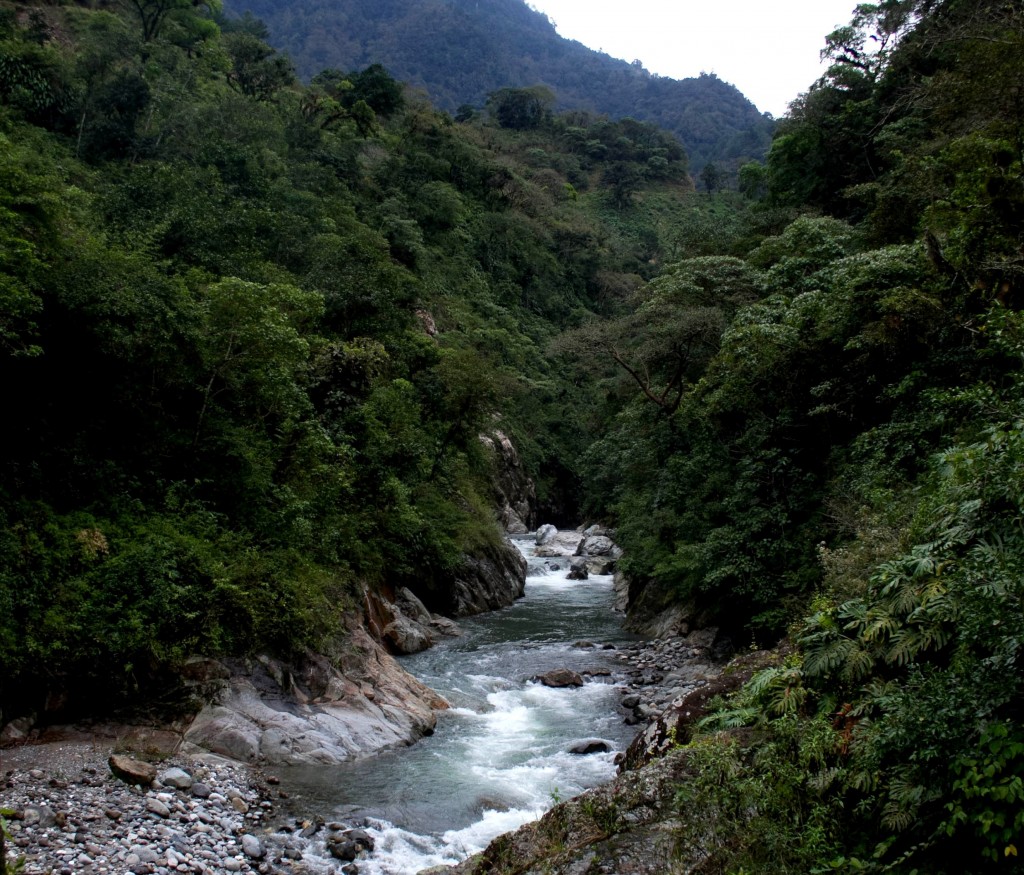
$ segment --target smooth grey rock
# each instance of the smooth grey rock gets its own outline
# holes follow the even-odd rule
[[[602,535],[594,535],[584,539],[577,549],[577,555],[598,556],[602,556],[610,554],[613,550],[615,546],[611,539]]]
[[[385,627],[382,633],[382,639],[388,643],[394,652],[405,655],[418,653],[431,647],[434,643],[433,637],[428,629],[420,623],[406,616],[396,609],[393,621]]]
[[[463,634],[462,630],[456,622],[440,615],[433,615],[430,623],[430,627],[439,634],[446,637],[459,637]]]
[[[261,663],[248,674],[235,675],[214,701],[200,712],[185,734],[186,750],[199,748],[248,763],[261,759],[267,766],[285,763],[334,764],[409,743],[434,730],[437,710],[447,707],[447,702],[404,670],[366,630],[357,626],[350,631],[344,656],[335,664],[322,657],[309,656],[307,662],[272,673]],[[294,680],[283,689],[276,679],[301,678],[304,687],[296,690]]]
[[[616,565],[616,560],[610,557],[603,556],[597,557],[588,557],[585,564],[588,572],[595,575],[607,575],[614,572]]]
[[[54,826],[57,821],[56,813],[47,805],[37,804],[39,805],[27,805],[22,811],[22,823],[26,825],[38,826],[41,828],[46,829]]]
[[[241,837],[242,848],[245,855],[252,859],[258,860],[264,858],[265,852],[262,844],[258,838],[250,834],[243,834]]]
[[[535,540],[537,546],[543,546],[548,544],[555,539],[558,533],[557,527],[551,524],[544,524],[536,532]]]
[[[146,809],[162,818],[168,818],[170,815],[170,810],[166,804],[160,800],[154,797],[151,797],[146,799]]]
[[[193,781],[192,776],[182,769],[177,767],[173,767],[160,774],[158,778],[161,784],[181,790],[186,790],[192,787]]]

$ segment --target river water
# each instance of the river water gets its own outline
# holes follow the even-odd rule
[[[496,836],[537,818],[558,801],[610,780],[615,774],[614,758],[636,734],[617,707],[620,695],[606,677],[596,676],[581,688],[551,689],[529,679],[557,667],[595,673],[622,668],[611,648],[635,639],[621,628],[621,617],[613,612],[613,586],[611,576],[592,576],[584,582],[566,580],[567,560],[535,559],[533,539],[515,541],[529,562],[525,597],[506,609],[459,622],[465,634],[401,661],[405,668],[446,697],[453,707],[439,715],[436,733],[412,746],[355,763],[290,769],[285,779],[290,790],[332,819],[349,822],[365,820],[377,844],[373,854],[358,863],[360,875],[409,875],[429,866],[453,864],[482,849]],[[568,752],[574,741],[597,737],[610,743],[611,752],[579,756]],[[579,641],[593,642],[593,649],[574,646]]]

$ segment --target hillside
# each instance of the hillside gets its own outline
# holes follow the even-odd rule
[[[529,8],[522,0],[448,0],[369,2],[362,0],[305,0],[301,2],[274,2],[270,0],[229,0],[225,7],[237,14],[249,12],[269,25],[269,42],[290,55],[302,77],[309,78],[327,67],[348,71],[380,62],[398,79],[424,88],[435,105],[452,113],[463,103],[481,108],[490,92],[506,87],[526,87],[544,83],[555,92],[561,109],[585,109],[617,118],[630,117],[654,123],[680,137],[697,172],[709,160],[735,165],[743,158],[761,158],[766,150],[773,125],[735,88],[711,74],[681,81],[653,76],[640,66],[618,60],[559,36],[546,16]]]

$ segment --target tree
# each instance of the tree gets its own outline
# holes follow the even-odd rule
[[[189,13],[209,16],[221,10],[220,0],[127,0],[138,16],[142,29],[143,42],[150,42],[157,38],[163,25],[167,19],[177,13]]]
[[[505,88],[488,94],[487,106],[502,127],[517,130],[525,130],[538,128],[548,119],[551,107],[554,102],[554,94],[545,86],[535,86],[531,88]]]
[[[267,101],[278,91],[292,84],[295,80],[294,69],[289,59],[251,33],[243,31],[227,35],[224,40],[232,61],[232,69],[228,74],[228,81],[242,93],[257,100]]]
[[[712,195],[721,188],[724,182],[724,176],[720,167],[714,162],[708,162],[701,171],[700,178],[709,196]]]

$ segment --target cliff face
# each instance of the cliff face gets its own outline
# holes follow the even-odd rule
[[[502,431],[497,430],[480,436],[481,441],[492,453],[494,464],[494,499],[500,522],[506,532],[513,534],[524,534],[537,528],[537,499],[535,485],[522,462],[514,444]]]

